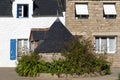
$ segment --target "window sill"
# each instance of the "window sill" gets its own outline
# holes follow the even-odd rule
[[[108,53],[102,52],[94,52],[97,54],[116,54],[116,52],[106,52]]]

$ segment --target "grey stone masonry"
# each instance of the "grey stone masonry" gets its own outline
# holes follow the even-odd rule
[[[115,36],[116,38],[116,52],[113,54],[109,54],[108,56],[112,62],[112,66],[116,67],[120,67],[120,0],[66,0],[66,18],[65,18],[66,20],[65,24],[68,30],[74,35],[78,35],[86,37],[90,37],[90,38],[93,42],[94,43],[95,36]],[[75,10],[76,12],[75,4],[77,3],[87,3],[88,7],[88,9],[89,17],[84,19],[76,19],[75,12],[76,14]],[[116,18],[109,19],[108,17],[108,19],[104,18],[103,12],[104,10],[103,6],[105,3],[109,3],[109,4],[113,3],[115,4],[115,8],[117,15],[116,13]]]

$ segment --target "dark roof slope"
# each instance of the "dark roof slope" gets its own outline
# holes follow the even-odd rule
[[[66,0],[60,0],[61,4],[62,2],[62,7],[63,11],[66,11]]]
[[[65,11],[65,0],[34,0],[34,4],[33,2],[34,6],[33,4],[34,9],[33,12],[33,16],[37,16],[35,17],[40,16],[59,16],[57,15],[62,16],[62,12]],[[3,16],[8,16],[6,17],[11,16],[12,16],[12,2],[15,0],[0,0],[0,16],[5,17]]]
[[[65,9],[64,10],[65,6],[64,8],[65,4],[65,1],[63,0],[35,0],[34,3],[34,7],[33,16],[58,16],[56,15],[62,16],[62,13]]]
[[[72,36],[72,35],[67,29],[60,21],[61,20],[57,19],[50,28],[47,33],[47,36],[43,43],[42,43],[39,45],[38,46],[35,50],[35,52],[40,53],[46,53],[57,52],[61,52],[66,46],[66,42],[68,42],[68,41]]]
[[[5,16],[12,16],[12,1],[10,0],[0,0],[0,16],[4,17]]]
[[[44,40],[47,35],[47,33],[46,35],[47,31],[31,31],[32,37],[32,41],[35,41]]]

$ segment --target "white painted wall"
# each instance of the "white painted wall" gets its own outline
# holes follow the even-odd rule
[[[5,18],[1,17],[0,20],[0,67],[14,67],[16,66],[16,62],[18,61],[14,60],[10,60],[10,39],[16,39],[25,38],[29,38],[31,28],[47,28],[51,26],[53,24],[57,17],[46,17],[30,18]],[[64,17],[60,17],[60,19],[63,23],[64,25],[65,23]]]

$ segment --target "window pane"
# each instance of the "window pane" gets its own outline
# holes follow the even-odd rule
[[[28,17],[28,5],[24,5],[24,14],[23,12],[24,16],[24,17]]]
[[[17,44],[18,42],[17,49],[18,47],[17,52],[17,56],[19,57],[23,55],[28,53],[28,39],[18,39],[18,40]]]
[[[99,49],[99,38],[97,36],[95,39],[95,51],[97,51],[98,53]]]
[[[22,6],[20,5],[16,6],[18,7],[17,10],[17,17],[23,16],[22,15]]]
[[[101,37],[101,52],[107,52],[107,38],[105,37]]]
[[[22,51],[22,40],[20,38],[17,43],[17,56],[21,56],[21,54],[20,54]]]
[[[23,51],[26,52],[27,52],[28,46],[28,40],[23,40]]]
[[[18,50],[20,50],[22,46],[22,40],[18,40],[18,45],[17,43]]]
[[[115,51],[116,48],[115,43],[116,45],[115,41],[115,38],[114,37],[110,37],[109,40],[109,51],[112,52],[110,51]]]
[[[28,17],[29,15],[28,14],[29,8],[28,4],[18,4],[17,7],[17,18],[22,17]]]
[[[29,40],[22,40],[24,41],[23,46],[27,46],[27,41]]]

